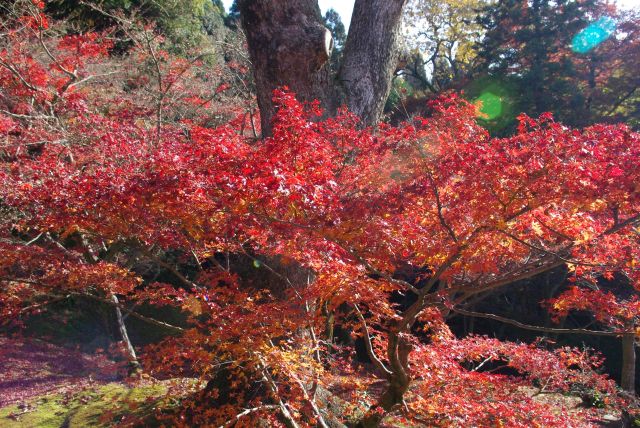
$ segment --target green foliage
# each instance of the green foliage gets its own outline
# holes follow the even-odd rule
[[[389,112],[394,110],[398,110],[402,111],[402,100],[407,97],[413,95],[414,91],[411,85],[408,81],[403,78],[395,78],[392,83],[392,87],[386,102],[385,106],[384,111]]]
[[[159,30],[171,43],[174,51],[187,51],[192,48],[201,45],[204,39],[205,33],[211,34],[223,26],[225,13],[224,6],[220,0],[153,0],[149,1],[139,0],[104,0],[92,6],[87,5],[79,0],[53,0],[47,3],[46,11],[54,17],[60,19],[66,19],[82,29],[101,29],[116,24],[113,14],[122,13],[126,15],[133,14],[157,25]]]
[[[534,0],[530,6],[523,6],[522,0],[506,0],[484,8],[484,13],[478,21],[488,30],[480,48],[480,56],[483,61],[484,71],[492,76],[500,78],[510,77],[518,86],[517,110],[536,116],[546,111],[552,111],[563,116],[565,121],[572,112],[581,113],[570,108],[568,104],[580,105],[580,90],[577,83],[573,58],[567,56],[555,61],[551,61],[552,54],[568,44],[575,33],[588,22],[586,10],[593,8],[594,2],[590,0],[580,3],[561,0],[558,8],[555,3],[548,0]]]
[[[325,13],[324,18],[325,26],[330,30],[333,37],[335,46],[335,50],[340,51],[344,48],[347,36],[346,30],[341,18],[338,12],[333,9],[330,9]]]
[[[552,112],[557,119],[571,126],[584,126],[613,117],[610,108],[636,84],[627,79],[616,76],[635,74],[636,67],[628,66],[637,60],[637,50],[633,51],[638,38],[624,36],[637,33],[637,28],[632,25],[624,29],[619,28],[621,23],[632,24],[634,20],[618,15],[615,19],[607,16],[616,12],[600,0],[573,1],[569,0],[533,0],[527,3],[520,0],[504,0],[484,7],[477,21],[487,32],[478,47],[481,64],[478,72],[499,81],[508,81],[515,86],[514,110],[535,117],[545,112]],[[618,120],[630,120],[632,115],[623,113]]]
[[[232,28],[236,28],[239,26],[240,18],[240,11],[237,0],[234,0],[228,14],[226,15],[225,24]]]

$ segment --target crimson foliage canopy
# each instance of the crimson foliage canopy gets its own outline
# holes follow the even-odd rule
[[[324,422],[329,413],[316,397],[317,389],[341,390],[346,409],[367,424],[377,424],[388,414],[412,423],[449,423],[560,426],[588,418],[588,411],[559,415],[521,390],[522,382],[565,391],[577,385],[611,393],[614,385],[592,370],[602,362],[574,349],[545,350],[537,345],[519,345],[476,336],[456,340],[443,320],[484,293],[562,265],[567,265],[578,287],[548,304],[554,311],[591,310],[613,333],[629,333],[640,308],[637,296],[623,301],[599,290],[579,288],[616,273],[638,288],[640,248],[637,227],[640,217],[639,178],[640,137],[623,125],[597,125],[581,130],[569,129],[546,115],[535,120],[522,115],[516,136],[492,139],[476,122],[476,108],[450,94],[432,104],[433,115],[394,126],[361,129],[349,111],[319,122],[317,105],[301,105],[286,88],[273,93],[278,109],[271,137],[259,141],[238,131],[245,116],[211,127],[207,103],[195,82],[204,76],[191,71],[196,63],[178,59],[151,45],[135,47],[126,60],[155,67],[160,78],[153,103],[139,94],[155,82],[144,75],[144,67],[125,79],[107,72],[110,45],[102,34],[50,36],[45,16],[34,10],[24,15],[0,50],[0,210],[0,312],[12,324],[53,300],[76,294],[107,303],[116,294],[124,311],[135,314],[128,303],[175,306],[188,316],[180,328],[151,317],[139,316],[174,333],[142,355],[147,370],[154,374],[189,375],[211,380],[221,365],[228,367],[231,391],[226,402],[189,413],[195,421],[222,424],[237,417],[262,417],[291,426]],[[348,345],[333,343],[325,333],[330,317],[353,329],[353,335],[363,338],[371,364],[357,366]],[[473,370],[487,360],[506,361],[523,376],[515,378]],[[156,265],[170,272],[172,280],[160,283],[145,276],[145,267]],[[413,284],[393,276],[399,266],[412,266],[422,276]],[[250,274],[232,265],[240,256],[252,261]],[[395,305],[391,295],[407,295],[411,304]],[[271,276],[269,285],[246,280],[257,275]],[[357,394],[366,387],[374,391],[364,397]]]

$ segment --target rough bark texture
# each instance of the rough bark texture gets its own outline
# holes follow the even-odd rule
[[[320,10],[316,0],[243,0],[239,2],[242,25],[246,34],[250,56],[254,70],[258,103],[260,109],[263,134],[270,134],[271,121],[275,111],[272,102],[272,93],[274,89],[286,85],[297,94],[298,98],[305,101],[318,100],[327,111],[333,111],[335,107],[328,59],[330,58],[333,44],[329,30],[324,27]]]
[[[621,386],[624,390],[631,393],[635,393],[635,368],[636,364],[635,357],[635,334],[633,333],[623,335],[622,340],[622,363]]]
[[[332,115],[340,105],[345,105],[360,117],[365,125],[375,124],[380,118],[391,87],[391,79],[397,64],[398,53],[396,47],[399,39],[400,19],[405,0],[356,0],[343,56],[343,61],[336,80],[331,74],[328,61],[331,55],[332,43],[328,30],[324,26],[317,0],[241,0],[239,4],[242,24],[246,35],[255,78],[263,135],[269,135],[274,111],[271,94],[276,87],[287,86],[303,101],[319,100],[327,115]]]
[[[379,120],[390,91],[392,77],[398,61],[399,51],[397,47],[399,39],[401,16],[406,0],[356,0],[344,52],[343,61],[338,77],[349,109],[360,117],[365,125],[375,124]]]

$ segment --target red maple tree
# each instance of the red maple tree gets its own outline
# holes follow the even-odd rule
[[[142,96],[149,77],[121,79],[104,70],[111,46],[104,34],[53,36],[37,1],[12,23],[0,51],[0,211],[0,312],[10,324],[53,301],[78,296],[98,301],[174,333],[143,352],[145,370],[154,375],[196,376],[210,383],[202,397],[185,404],[191,423],[222,425],[258,418],[289,426],[326,425],[331,417],[326,390],[341,396],[343,418],[351,410],[361,426],[376,426],[392,414],[411,424],[452,425],[565,426],[588,423],[589,410],[558,413],[531,398],[523,385],[539,385],[541,390],[567,391],[578,386],[614,396],[614,385],[593,370],[602,362],[576,350],[507,343],[476,336],[456,340],[443,318],[484,293],[566,264],[586,283],[614,272],[638,287],[639,170],[640,136],[623,125],[598,125],[581,130],[567,128],[546,115],[536,120],[522,116],[517,136],[493,139],[476,122],[476,108],[451,95],[434,102],[432,118],[416,118],[397,127],[384,124],[362,130],[354,116],[344,110],[334,118],[317,121],[318,105],[301,105],[286,88],[273,94],[279,107],[271,137],[259,141],[238,131],[246,117],[243,107],[227,107],[237,118],[219,126],[210,126],[210,112],[202,108],[201,75],[192,71],[199,62],[177,59],[151,44],[140,43],[125,59],[148,65],[159,79],[151,98]],[[576,306],[613,319],[623,313],[635,318],[635,301],[597,306],[609,296],[597,289],[571,300],[568,293],[551,305],[560,312]],[[180,327],[136,312],[131,303],[178,307],[188,318]],[[369,364],[356,364],[350,342],[336,342],[330,332],[337,323],[364,342]],[[394,276],[399,265],[410,265],[424,273],[414,284]],[[519,374],[511,376],[479,370],[486,361],[503,362]],[[171,278],[161,283],[144,276],[148,265],[165,270]],[[121,331],[132,364],[139,360],[121,319]],[[628,333],[628,323],[609,322],[608,336]],[[405,295],[410,304],[394,305],[391,295]],[[224,389],[215,380],[225,375]]]

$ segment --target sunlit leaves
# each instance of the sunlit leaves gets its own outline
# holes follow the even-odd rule
[[[558,391],[580,382],[607,392],[610,384],[593,373],[589,357],[566,350],[555,352],[479,338],[456,341],[443,320],[448,308],[515,280],[566,262],[575,280],[593,282],[602,275],[623,274],[637,287],[638,271],[639,173],[640,137],[624,126],[598,125],[582,130],[569,129],[545,114],[536,120],[522,115],[517,136],[493,139],[476,122],[476,107],[450,95],[432,103],[433,115],[396,126],[359,127],[355,116],[343,110],[334,118],[318,121],[318,104],[302,105],[286,88],[273,93],[279,107],[271,137],[259,140],[239,132],[243,118],[215,127],[201,108],[202,94],[188,91],[198,76],[189,74],[189,63],[160,50],[161,88],[174,88],[170,99],[149,103],[159,93],[146,69],[96,86],[94,91],[59,91],[62,68],[83,66],[104,59],[99,36],[87,35],[57,41],[62,67],[46,56],[31,56],[25,43],[0,54],[26,76],[25,83],[4,66],[0,85],[10,102],[1,99],[0,138],[4,143],[0,166],[0,208],[11,215],[0,217],[0,270],[2,313],[14,318],[44,296],[77,293],[97,298],[117,293],[123,302],[174,307],[185,319],[171,337],[147,350],[147,366],[152,374],[215,379],[225,369],[230,390],[221,406],[194,415],[221,424],[245,408],[273,402],[277,392],[303,421],[313,419],[305,384],[348,385],[346,397],[356,403],[356,389],[369,386],[379,374],[367,366],[352,366],[352,346],[327,343],[322,336],[333,316],[354,339],[371,332],[373,350],[385,360],[394,327],[415,350],[409,357],[414,391],[406,406],[433,424],[522,424],[531,419],[543,426],[559,425],[571,419],[532,403],[516,386],[541,382]],[[636,299],[618,300],[603,292],[573,289],[550,305],[561,315],[575,309],[591,311],[612,329],[636,315]],[[522,375],[520,380],[464,368],[487,359],[505,361]],[[394,297],[412,298],[430,283],[416,309],[414,329]],[[409,280],[399,279],[401,267],[417,273]],[[136,60],[151,61],[148,52],[135,50]],[[212,385],[209,399],[226,395]],[[416,330],[429,334],[432,342],[427,346]],[[567,368],[575,363],[581,368],[576,374]],[[362,407],[375,404],[369,396]],[[79,59],[67,52],[80,51]]]

